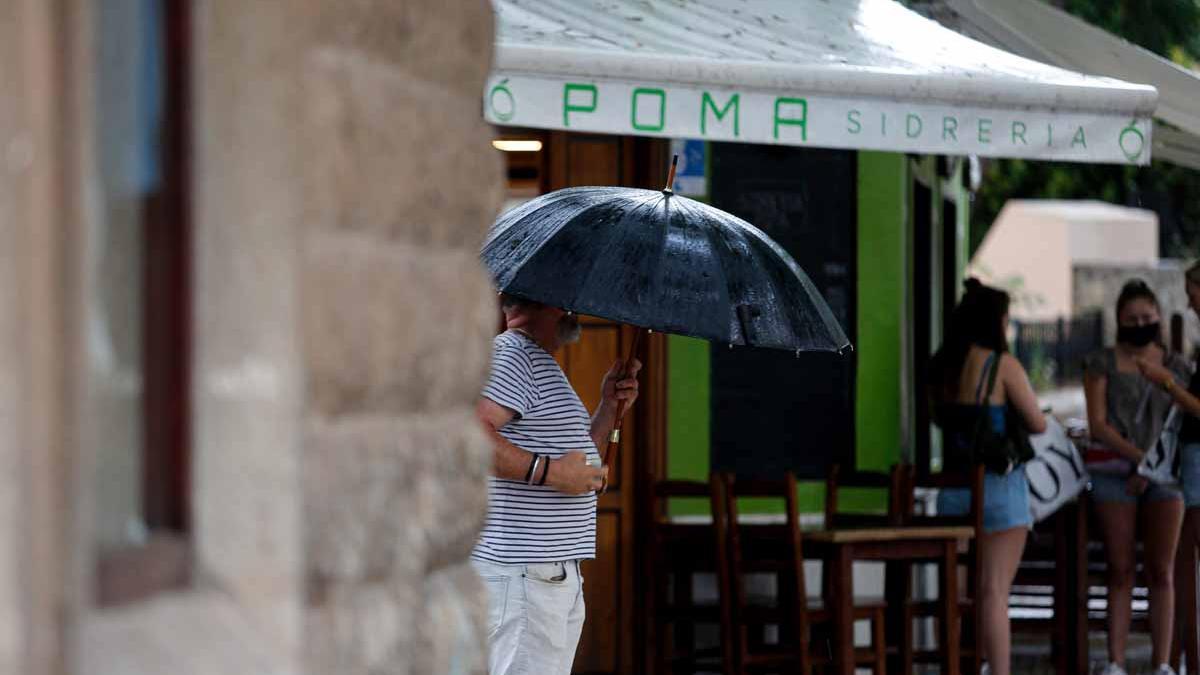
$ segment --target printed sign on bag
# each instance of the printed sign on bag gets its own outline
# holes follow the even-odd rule
[[[1047,430],[1043,433],[1031,436],[1030,441],[1035,453],[1034,458],[1026,463],[1024,468],[1029,486],[1031,512],[1035,523],[1042,520],[1053,513],[1065,503],[1073,499],[1087,486],[1089,479],[1081,454],[1057,419],[1047,416]]]
[[[1154,448],[1147,452],[1137,469],[1139,474],[1155,483],[1166,484],[1175,484],[1179,483],[1178,438],[1183,419],[1183,415],[1179,412],[1178,408],[1173,405],[1164,424],[1163,430]]]

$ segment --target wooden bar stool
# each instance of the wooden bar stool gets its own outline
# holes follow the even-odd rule
[[[793,668],[806,675],[810,675],[814,666],[830,665],[830,651],[821,631],[828,632],[832,614],[820,603],[809,600],[805,583],[803,544],[796,501],[797,485],[795,476],[789,472],[783,481],[735,479],[732,474],[720,473],[712,475],[711,489],[716,537],[721,598],[723,673],[729,675]],[[872,602],[856,601],[852,616],[871,621],[872,641],[870,648],[854,650],[855,664],[869,667],[878,675],[885,673],[884,604],[880,600]],[[785,525],[756,524],[749,525],[738,522],[738,497],[771,497],[783,500],[786,512]],[[745,582],[746,574],[759,572],[775,573],[779,581],[775,600],[749,598]],[[763,629],[767,626],[778,626],[778,644],[768,644],[750,631]]]
[[[961,672],[969,675],[979,673],[982,663],[981,614],[980,597],[981,587],[979,570],[981,557],[980,540],[983,533],[983,499],[984,467],[978,466],[961,472],[944,472],[918,477],[914,470],[909,470],[907,480],[911,487],[903,490],[907,497],[905,524],[915,526],[967,526],[974,530],[975,535],[969,542],[965,550],[960,550],[958,558],[959,565],[966,570],[964,593],[959,597],[960,615],[963,626],[961,632]],[[968,513],[960,516],[915,514],[912,496],[917,488],[924,488],[941,490],[959,488],[970,490],[971,497]],[[904,602],[904,644],[912,645],[912,621],[918,618],[940,618],[941,611],[937,602],[924,600]],[[943,644],[934,649],[912,650],[912,661],[918,663],[938,663]],[[944,638],[951,633],[941,621],[939,633]],[[906,598],[911,598],[911,586],[903,592]],[[911,662],[904,664],[907,669],[901,672],[911,672]],[[904,576],[911,585],[911,572]]]
[[[848,471],[834,463],[827,472],[824,521],[826,529],[900,526],[912,509],[912,465],[896,464],[887,472],[854,470]],[[904,607],[911,599],[911,564],[898,561],[888,561],[884,566],[884,597],[886,601],[886,635],[888,651],[888,670],[893,673],[910,673],[913,660],[913,636],[912,623]],[[886,489],[886,511],[866,513],[847,509],[841,492],[847,489]],[[823,597],[830,598],[832,576],[825,573]]]
[[[646,535],[643,576],[649,582],[646,597],[649,620],[647,642],[653,649],[646,668],[654,674],[693,673],[699,670],[715,670],[721,666],[721,649],[698,649],[696,645],[696,626],[703,623],[720,625],[720,605],[696,601],[694,576],[699,573],[717,573],[713,525],[709,522],[673,522],[668,515],[668,503],[671,499],[694,498],[711,504],[709,484],[696,481],[660,481],[649,485],[646,505],[651,521]]]
[[[829,469],[826,480],[824,519],[824,529],[835,529],[859,527],[879,527],[900,525],[904,522],[906,498],[902,494],[906,486],[907,466],[897,465],[887,472],[847,470],[834,463]],[[878,512],[851,511],[843,508],[844,504],[841,494],[843,489],[886,489],[886,511]]]

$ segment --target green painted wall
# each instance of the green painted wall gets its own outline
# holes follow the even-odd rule
[[[667,413],[667,477],[671,479],[707,481],[710,467],[710,378],[709,343],[703,340],[673,335],[668,335]],[[703,514],[710,512],[707,501],[696,499],[676,499],[667,506],[670,515]]]
[[[905,240],[908,181],[906,156],[894,153],[860,152],[858,159],[858,289],[856,439],[857,468],[887,470],[900,456],[901,413],[900,380],[903,297],[906,286]],[[709,342],[668,335],[667,476],[673,479],[708,480],[710,452],[710,379]],[[882,491],[848,490],[840,498],[846,509],[870,511],[884,507]],[[800,486],[799,505],[804,512],[819,512],[823,509],[824,485],[819,483],[805,483]],[[672,515],[708,513],[708,505],[703,500],[687,499],[670,504]],[[779,512],[782,505],[770,500],[746,500],[741,508],[746,512]]]
[[[667,473],[670,479],[707,481],[709,472],[710,442],[710,379],[709,342],[699,339],[668,335],[668,375],[667,430],[668,450]]]
[[[902,426],[901,370],[904,299],[907,283],[906,245],[908,177],[906,156],[901,154],[863,151],[858,156],[858,355],[856,411],[857,464],[862,470],[886,470],[900,458]]]

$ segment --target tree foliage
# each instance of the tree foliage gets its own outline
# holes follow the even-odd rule
[[[983,180],[972,207],[971,240],[972,252],[976,249],[1005,202],[1012,198],[1093,199],[1154,210],[1158,213],[1160,222],[1160,253],[1166,257],[1200,258],[1200,173],[1163,162],[1154,162],[1148,167],[1039,162],[1020,160],[995,160],[986,162]],[[1056,4],[1090,23],[1188,67],[1193,67],[1200,58],[1200,0],[1062,0]]]
[[[1092,24],[1153,52],[1191,67],[1200,56],[1200,34],[1196,31],[1200,23],[1200,5],[1194,0],[1067,0],[1062,5],[1065,10]]]

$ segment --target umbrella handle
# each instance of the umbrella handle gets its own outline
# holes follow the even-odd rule
[[[625,400],[620,400],[617,405],[616,416],[612,432],[610,433],[603,460],[603,466],[611,466],[611,462],[615,457],[620,444],[620,434],[624,415],[628,404]],[[637,352],[642,333],[642,329],[636,329],[628,353],[621,370],[622,378],[630,371],[633,361],[636,357]],[[608,486],[608,481],[605,477],[598,494],[604,494]]]
[[[669,195],[673,193],[673,187],[676,173],[678,158],[678,154],[673,155],[673,156],[666,184],[662,190],[662,192]]]

